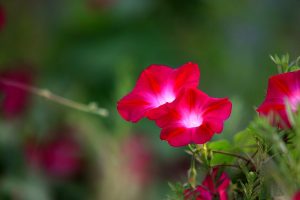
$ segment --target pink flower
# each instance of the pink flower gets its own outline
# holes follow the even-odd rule
[[[278,126],[282,128],[290,127],[291,125],[288,119],[286,111],[286,107],[285,103],[289,103],[292,112],[296,112],[300,103],[300,71],[296,71],[294,72],[290,72],[277,75],[273,76],[269,78],[267,94],[265,99],[263,103],[258,107],[257,111],[260,115],[267,116],[271,113],[280,116],[281,120],[280,122],[276,122],[275,119],[271,119],[273,124]]]
[[[214,168],[212,174],[207,175],[203,182],[202,181],[202,186],[207,190],[211,192],[214,195],[216,195],[220,197],[220,200],[227,200],[228,198],[227,191],[226,191],[230,184],[230,179],[228,175],[224,172],[220,174],[218,173],[219,169],[218,168]]]
[[[167,141],[170,145],[175,147],[182,146],[192,143],[201,144],[205,143],[210,140],[215,133],[222,133],[224,121],[229,118],[230,114],[231,114],[232,104],[227,98],[213,98],[204,93],[196,88],[188,88],[181,91],[176,100],[172,103],[166,105],[150,113],[148,117],[151,119],[155,120],[157,125],[162,128],[160,138]]]
[[[197,64],[188,63],[176,69],[173,69],[169,67],[161,65],[152,65],[145,69],[140,76],[134,89],[127,95],[121,99],[118,103],[117,108],[120,114],[124,119],[128,121],[135,122],[139,121],[141,118],[146,117],[153,111],[157,110],[165,104],[173,102],[177,97],[181,89],[187,87],[197,87],[199,80],[200,76],[200,72]]]
[[[129,172],[133,181],[136,181],[139,185],[143,185],[144,186],[150,183],[153,179],[153,151],[148,140],[145,136],[139,135],[131,135],[123,142],[122,147],[122,151],[125,158],[125,165]]]
[[[0,32],[2,30],[5,24],[5,13],[4,9],[0,4]]]
[[[77,143],[71,138],[67,137],[63,137],[58,140],[54,141],[46,146],[43,152],[43,156],[42,160],[45,170],[51,174],[55,175],[56,176],[63,177],[70,176],[76,173],[80,168],[80,151],[78,143]]]
[[[70,135],[70,130],[63,130],[58,132],[58,136],[52,140],[47,142],[43,144],[31,143],[27,144],[26,149],[26,158],[31,166],[40,168],[44,171],[51,176],[64,178],[73,176],[79,171],[82,165],[82,158],[80,146],[78,142],[75,138]]]
[[[13,69],[5,71],[1,73],[0,74],[0,93],[4,94],[4,98],[2,101],[1,108],[2,106],[1,110],[5,118],[10,118],[8,119],[14,118],[18,116],[24,111],[28,104],[28,99],[29,95],[27,91],[5,83],[5,81],[7,81],[20,84],[28,85],[32,85],[33,79],[32,75],[31,70],[23,69],[24,68],[20,68],[18,69]]]
[[[185,190],[184,197],[185,195],[185,200],[190,200],[194,198],[196,198],[196,200],[211,200],[215,198],[213,197],[217,197],[217,199],[224,200],[228,200],[228,197],[227,190],[230,184],[230,179],[228,175],[224,172],[220,174],[218,173],[219,169],[218,168],[214,168],[212,172],[212,174],[208,174],[205,178],[201,185],[196,187],[195,191],[190,189],[189,190]]]
[[[201,186],[198,186],[195,190],[189,189],[185,190],[184,193],[184,200],[213,200],[213,196],[209,191],[205,189]]]

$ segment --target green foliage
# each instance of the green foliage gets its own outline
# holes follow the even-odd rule
[[[235,147],[242,151],[247,153],[251,153],[251,152],[255,151],[256,143],[256,141],[254,135],[253,130],[249,129],[251,128],[246,128],[245,130],[241,131],[236,134],[235,133],[234,139],[234,143]]]
[[[283,195],[288,196],[294,193],[299,189],[300,185],[300,172],[299,165],[300,155],[299,153],[300,149],[298,143],[300,142],[299,137],[299,130],[300,125],[299,114],[291,114],[295,121],[295,123],[292,129],[284,130],[280,130],[275,128],[270,125],[266,119],[257,118],[252,124],[256,131],[258,136],[262,138],[264,144],[270,146],[268,153],[268,161],[265,165],[267,176],[271,177],[271,180],[275,181],[276,185],[279,189]]]
[[[260,191],[260,186],[261,182],[259,177],[256,172],[251,171],[247,171],[249,170],[245,167],[243,167],[243,171],[246,177],[246,182],[244,183],[241,181],[240,183],[242,187],[242,190],[244,195],[244,199],[247,200],[254,200],[258,198]]]
[[[234,146],[230,144],[227,140],[220,140],[216,141],[208,143],[208,145],[209,149],[214,150],[230,152],[232,152],[235,150]],[[233,162],[235,158],[227,155],[221,154],[212,154],[212,157],[210,161],[211,166],[214,166],[224,164],[229,164],[233,163]]]
[[[167,200],[183,200],[184,198],[184,188],[182,184],[180,183],[169,183],[169,187],[170,187],[172,191],[172,195],[168,195],[166,199]]]
[[[300,57],[297,58],[296,61],[292,62],[290,62],[290,58],[289,54],[282,55],[281,57],[275,54],[274,56],[270,55],[271,60],[277,65],[278,71],[280,73],[288,72],[298,70],[300,69],[299,65]]]

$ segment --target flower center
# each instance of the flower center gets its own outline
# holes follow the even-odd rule
[[[300,91],[298,91],[294,93],[289,99],[289,103],[293,112],[297,111],[298,109],[298,107],[300,103]]]
[[[190,113],[186,115],[182,120],[182,124],[187,128],[191,128],[198,127],[202,124],[203,120],[200,114],[192,113]]]
[[[173,92],[171,91],[166,91],[160,94],[160,95],[156,97],[156,103],[155,103],[156,105],[154,106],[158,107],[166,103],[170,103],[174,101],[176,97],[175,96]]]

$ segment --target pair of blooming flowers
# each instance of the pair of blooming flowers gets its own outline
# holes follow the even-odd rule
[[[191,143],[202,144],[210,140],[215,133],[221,133],[223,129],[224,121],[229,118],[232,108],[232,103],[226,98],[214,98],[209,96],[197,88],[199,84],[200,76],[200,71],[198,65],[190,62],[176,69],[161,65],[152,65],[145,69],[140,76],[133,90],[119,101],[117,108],[121,116],[127,121],[136,122],[145,117],[154,121],[161,129],[160,139],[168,141],[170,145],[175,147],[184,146]]]

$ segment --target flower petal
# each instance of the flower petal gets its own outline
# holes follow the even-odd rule
[[[173,146],[181,146],[190,143],[202,144],[210,140],[214,133],[222,133],[224,121],[230,116],[232,106],[231,102],[226,98],[221,99],[209,97],[208,95],[195,88],[184,88],[179,94],[177,98],[174,102],[166,104],[154,110],[150,111],[148,117],[151,119],[155,120],[156,124],[163,129],[161,136],[161,140],[166,140]],[[175,141],[182,139],[184,141]],[[181,131],[178,130],[178,126],[179,128]]]
[[[118,110],[120,115],[125,119],[132,122],[136,122],[140,120],[145,114],[148,110],[152,108],[152,107],[148,101],[142,96],[138,94],[131,93],[124,97],[118,102],[117,107]]]
[[[232,103],[227,99],[229,98],[220,98],[222,99],[216,98],[211,98],[207,103],[205,106],[206,107],[204,112],[203,115],[206,118],[210,118],[224,120],[228,119],[231,113],[232,107]]]
[[[203,187],[202,186],[198,186],[196,190],[198,192],[198,196],[197,196],[196,200],[213,200],[213,196],[212,193]]]
[[[258,107],[257,111],[263,116],[268,116],[272,113],[277,115],[271,117],[271,123],[275,126],[282,128],[287,128],[291,127],[290,123],[287,116],[285,103],[289,103],[293,112],[296,112],[300,103],[300,70],[292,72],[284,73],[270,77],[268,83],[268,87],[266,97],[263,103]],[[278,114],[282,120],[282,121],[275,120]]]
[[[227,174],[226,173],[222,173],[220,177],[217,182],[217,190],[219,191],[223,191],[227,189],[230,184],[230,180]]]
[[[220,200],[228,200],[228,195],[226,190],[220,190],[219,192],[219,196]]]
[[[213,194],[216,195],[218,194],[220,200],[226,200],[228,199],[227,190],[230,184],[230,179],[226,173],[224,172],[223,171],[220,175],[219,168],[216,167],[215,169],[214,167],[212,173],[207,175],[203,181],[202,184],[205,188]]]
[[[188,88],[184,90],[178,95],[178,101],[176,101],[173,103],[177,105],[176,106],[180,108],[181,112],[199,112],[201,111],[203,106],[207,104],[205,103],[209,100],[209,96],[200,90],[199,90],[196,88]]]
[[[182,90],[177,96],[176,100],[171,103],[165,105],[153,110],[148,113],[148,118],[152,120],[155,120],[156,124],[160,127],[171,126],[175,124],[181,124],[181,121],[185,116],[190,114],[190,112],[195,112],[200,115],[200,107],[205,104],[208,98],[206,94],[199,90],[195,88],[187,88]]]
[[[185,64],[176,70],[178,71],[175,72],[174,83],[174,89],[177,93],[178,92],[184,87],[196,87],[199,85],[200,75],[200,71],[198,65],[190,62],[186,64]]]
[[[211,200],[213,199],[213,195],[206,189],[202,186],[197,186],[197,188],[195,189],[186,189],[184,192],[184,200]]]
[[[169,82],[168,78],[173,71],[173,69],[169,67],[161,65],[151,65],[143,71],[138,80],[136,86],[135,90],[142,92],[149,91],[155,93],[153,94],[158,94],[163,90],[161,89],[167,85],[163,85]]]
[[[196,189],[185,189],[184,194],[185,200],[190,200],[194,199],[199,200],[212,200],[214,197],[221,200],[227,200],[228,198],[227,190],[230,184],[230,180],[227,174],[224,171],[219,177],[219,168],[215,167],[217,168],[213,168],[212,172],[207,174],[201,185],[196,187]]]
[[[203,144],[207,142],[213,137],[214,133],[212,129],[206,124],[204,124],[202,125],[196,129],[196,130],[192,135],[192,141],[197,144]]]
[[[214,168],[212,174],[212,176],[209,172],[206,176],[202,183],[203,186],[212,193],[214,194],[216,192],[215,183],[214,185],[215,177],[214,175],[217,168]]]
[[[126,121],[136,122],[142,118],[142,117],[155,118],[155,109],[157,109],[164,105],[174,101],[182,88],[189,87],[196,87],[199,82],[200,73],[197,64],[188,63],[177,69],[173,69],[169,67],[161,65],[152,65],[143,71],[138,80],[134,89],[126,96],[121,99],[118,103],[117,107],[120,114]]]
[[[261,116],[268,116],[271,124],[274,126],[279,126],[277,127],[284,128],[291,127],[286,111],[285,104],[281,103],[278,103],[264,102],[257,110]]]
[[[162,129],[161,134],[160,136],[161,140],[166,140],[171,146],[176,147],[184,146],[192,142],[191,134],[190,133],[192,130],[187,129],[183,127],[168,127]]]
[[[293,91],[299,89],[300,80],[298,83],[298,81],[300,77],[300,71],[296,71],[294,72],[290,72],[277,75],[273,76],[269,78],[267,94],[267,97],[268,99],[272,98],[276,98],[281,97],[283,100],[283,97],[292,95]]]
[[[224,124],[224,120],[222,120],[214,118],[207,118],[209,119],[205,119],[204,124],[206,124],[213,132],[217,133],[221,133],[223,130]]]
[[[153,120],[155,120],[156,125],[159,127],[174,126],[178,126],[179,122],[181,118],[181,114],[178,110],[171,108],[173,107],[169,104],[164,104],[166,105],[163,105],[158,108],[153,109],[147,113],[147,115],[148,119]]]

